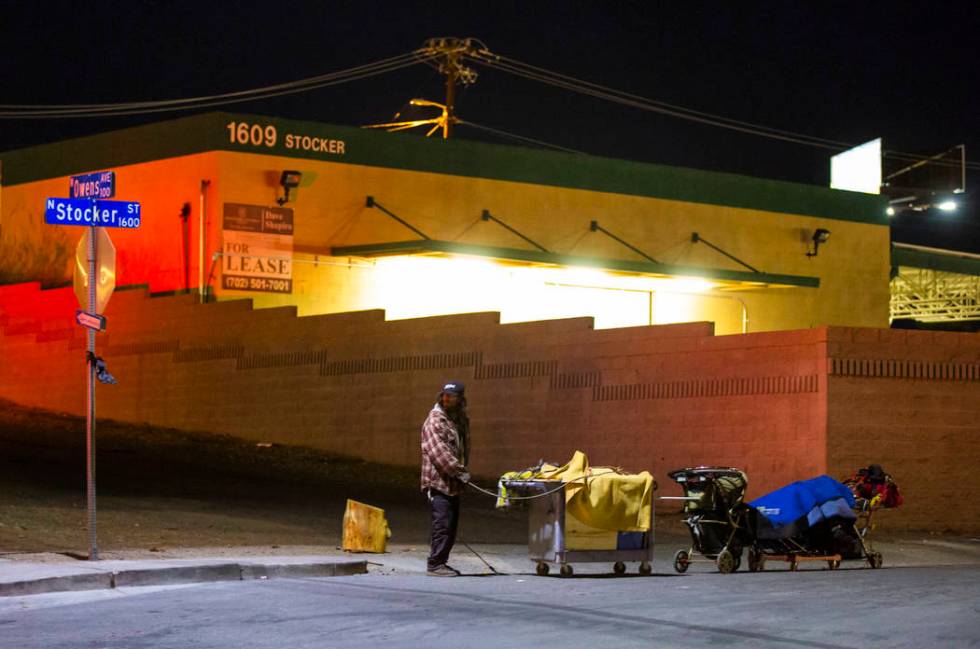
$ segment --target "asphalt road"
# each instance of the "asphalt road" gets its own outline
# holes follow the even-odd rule
[[[787,571],[725,575],[700,570],[682,575],[655,573],[652,577],[578,574],[568,579],[527,574],[439,579],[416,574],[376,573],[352,577],[289,579],[32,596],[0,600],[0,648],[187,648],[191,647],[390,648],[448,647],[458,648],[599,647],[800,647],[804,648],[877,647],[951,648],[980,646],[980,565],[937,567]]]

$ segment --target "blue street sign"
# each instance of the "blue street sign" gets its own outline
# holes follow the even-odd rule
[[[140,203],[127,201],[94,200],[86,198],[48,198],[46,202],[45,219],[46,224],[65,225],[111,227],[131,229],[140,227],[141,216]]]
[[[75,176],[70,177],[69,188],[69,198],[94,198],[101,199],[110,198],[115,195],[115,175],[113,171],[103,171],[94,173]]]

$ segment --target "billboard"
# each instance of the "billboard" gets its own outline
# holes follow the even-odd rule
[[[836,155],[831,158],[831,188],[879,195],[882,182],[881,138],[877,138]]]

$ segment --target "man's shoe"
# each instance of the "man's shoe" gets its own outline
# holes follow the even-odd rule
[[[427,576],[448,577],[455,577],[459,575],[459,573],[445,565],[443,565],[427,571]]]

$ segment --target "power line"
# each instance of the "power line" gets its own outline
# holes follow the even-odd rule
[[[457,118],[456,123],[487,132],[517,141],[536,145],[541,147],[553,149],[575,154],[588,155],[584,152],[524,136],[467,121]]]
[[[619,104],[647,111],[654,112],[704,124],[777,140],[831,150],[843,150],[856,146],[852,143],[829,139],[737,120],[644,97],[541,68],[507,57],[495,55],[484,50],[479,57],[470,57],[473,61],[517,76]],[[883,151],[884,157],[912,162],[926,161],[930,157],[899,151]],[[936,166],[961,167],[960,163],[932,160]],[[980,170],[980,162],[966,161],[965,166],[972,170]]]
[[[197,109],[268,98],[302,92],[372,77],[426,62],[430,57],[411,52],[375,62],[327,74],[249,90],[183,99],[99,104],[51,105],[0,105],[0,119],[82,118],[131,115]]]

